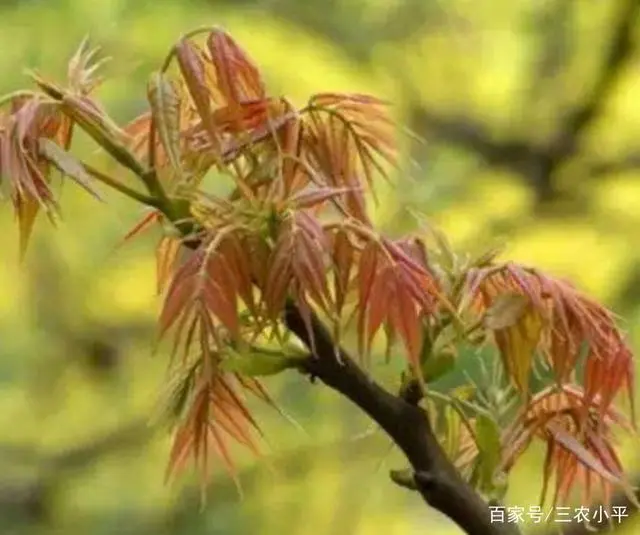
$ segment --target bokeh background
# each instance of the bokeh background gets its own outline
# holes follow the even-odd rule
[[[633,346],[640,345],[640,104],[639,6],[636,0],[183,0],[0,0],[0,94],[26,85],[25,66],[63,80],[67,60],[86,33],[114,59],[99,94],[114,117],[124,122],[144,110],[146,79],[183,31],[216,23],[231,31],[261,66],[273,93],[286,93],[299,102],[315,91],[364,91],[392,100],[399,120],[425,141],[404,143],[408,165],[393,187],[381,185],[376,221],[391,234],[416,229],[407,207],[422,211],[449,236],[457,248],[473,252],[502,241],[508,244],[505,256],[541,266],[557,276],[567,277],[620,313]],[[446,518],[424,507],[419,498],[389,484],[387,470],[403,466],[384,438],[370,432],[369,422],[334,394],[293,375],[270,381],[272,393],[303,430],[265,408],[257,407],[269,440],[268,463],[242,458],[240,474],[244,492],[242,500],[224,471],[216,471],[204,509],[195,477],[164,485],[164,470],[170,445],[167,430],[152,426],[165,379],[166,357],[150,353],[158,302],[155,295],[154,235],[118,248],[123,235],[141,215],[138,206],[105,190],[108,203],[100,205],[68,183],[61,188],[65,217],[56,230],[39,221],[25,266],[17,265],[17,232],[9,205],[0,208],[0,518],[0,533],[246,535],[459,533]],[[533,449],[515,473],[507,502],[526,507],[537,503],[543,453]],[[633,442],[627,442],[623,455],[632,473],[637,467]],[[92,146],[81,141],[76,149],[101,161]],[[636,533],[640,525],[632,520],[619,533]]]

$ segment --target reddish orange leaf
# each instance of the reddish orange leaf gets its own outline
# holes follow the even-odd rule
[[[161,294],[164,290],[170,278],[177,260],[181,245],[180,239],[168,236],[163,236],[158,243],[156,250],[156,263],[157,293]]]
[[[348,233],[344,229],[340,229],[334,234],[333,254],[334,276],[334,282],[336,295],[335,302],[337,315],[340,316],[344,306],[348,290],[355,258],[354,249],[349,239]]]
[[[394,331],[398,333],[403,341],[408,353],[408,360],[413,367],[418,377],[421,377],[421,366],[420,359],[423,342],[423,332],[421,320],[415,302],[406,286],[396,283],[393,297],[387,302],[389,307],[390,323],[393,327]]]
[[[179,68],[188,90],[200,117],[213,145],[218,153],[220,145],[219,135],[215,124],[213,120],[210,100],[211,96],[205,78],[205,70],[202,53],[196,46],[186,39],[182,39],[175,47]]]
[[[260,99],[264,98],[264,86],[258,69],[243,51],[227,33],[220,29],[211,31],[207,40],[208,50],[216,71],[217,84],[227,103],[233,108],[245,100]]]
[[[619,391],[625,387],[633,397],[631,375],[632,377],[631,353],[616,326],[612,314],[599,304],[583,295],[572,286],[564,281],[552,278],[536,270],[511,263],[503,265],[490,265],[481,269],[471,269],[467,277],[468,291],[472,298],[474,307],[481,312],[489,306],[491,296],[508,291],[516,291],[529,298],[538,315],[546,320],[542,329],[540,348],[553,369],[559,384],[567,382],[576,365],[581,350],[586,346],[588,350],[585,367],[585,389],[583,418],[587,418],[591,407],[597,405],[601,415],[606,411]]]
[[[267,311],[268,316],[272,319],[276,319],[284,307],[291,279],[293,275],[291,263],[294,246],[292,235],[289,227],[282,230],[269,259],[263,296]]]
[[[297,209],[305,209],[314,207],[325,203],[330,200],[343,195],[351,191],[351,188],[336,188],[324,187],[322,188],[310,188],[304,191],[297,193],[291,200],[292,206]]]
[[[503,438],[503,442],[506,446],[503,467],[508,469],[524,450],[527,443],[534,437],[544,440],[547,445],[547,456],[544,468],[543,502],[553,471],[557,474],[553,503],[566,503],[572,490],[582,485],[584,504],[593,502],[593,482],[599,482],[606,502],[612,486],[618,486],[626,492],[631,491],[623,475],[623,468],[612,446],[612,424],[620,424],[626,431],[631,431],[631,426],[621,415],[611,408],[607,409],[602,419],[593,418],[583,419],[582,408],[586,402],[584,391],[567,385],[558,390],[556,386],[545,389],[534,396]]]

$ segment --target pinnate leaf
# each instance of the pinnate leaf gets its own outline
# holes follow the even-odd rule
[[[334,283],[336,296],[335,299],[336,315],[340,316],[345,303],[350,286],[351,276],[353,270],[355,258],[355,251],[348,234],[345,230],[340,229],[334,234],[333,241],[333,253]]]
[[[439,302],[445,303],[436,283],[427,271],[397,245],[390,242],[378,242],[370,241],[361,251],[358,267],[358,336],[361,355],[368,355],[373,338],[384,321],[396,333],[403,342],[407,351],[409,361],[421,378],[420,362],[423,345],[422,318],[428,314],[432,314]]]
[[[167,477],[182,470],[190,455],[202,476],[203,494],[207,482],[210,469],[210,458],[212,453],[221,461],[241,492],[240,484],[237,474],[237,468],[230,449],[231,441],[244,445],[254,454],[259,455],[260,451],[252,432],[261,431],[234,388],[233,375],[217,371],[211,374],[212,368],[200,365],[198,370],[190,406],[183,421],[175,431],[173,446],[170,454],[167,472]]]
[[[156,72],[151,76],[148,86],[148,95],[154,124],[170,163],[177,172],[181,174],[180,139],[180,97],[169,78],[161,72]]]
[[[330,297],[327,281],[328,258],[330,253],[330,243],[318,221],[307,212],[297,212],[283,223],[270,259],[264,294],[264,298],[269,316],[273,319],[277,318],[282,309],[291,290],[297,289],[299,305],[308,306],[307,296],[311,297],[318,305],[327,311]]]
[[[585,391],[582,419],[588,419],[592,407],[597,406],[600,419],[606,413],[617,393],[623,388],[627,390],[629,398],[633,400],[633,373],[632,354],[623,336],[617,327],[612,313],[565,281],[551,277],[535,269],[512,263],[508,263],[469,269],[467,275],[467,292],[464,299],[469,299],[479,312],[486,312],[497,295],[517,293],[527,297],[529,302],[524,313],[512,327],[494,330],[494,334],[509,373],[517,375],[516,382],[524,389],[532,350],[538,350],[550,365],[559,384],[570,382],[583,347],[588,347],[585,363],[584,383]],[[514,300],[514,309],[520,308]],[[516,369],[510,366],[517,363]]]
[[[211,99],[211,95],[206,80],[204,60],[203,52],[187,39],[182,39],[175,47],[176,55],[181,73],[186,86],[200,118],[216,150],[219,151],[219,137],[216,126],[212,118]]]
[[[419,314],[418,307],[409,290],[406,286],[396,284],[395,292],[389,296],[391,300],[386,302],[386,306],[390,306],[389,317],[389,323],[393,326],[393,330],[399,335],[403,342],[408,353],[409,361],[418,372],[419,377],[421,372],[420,360],[423,338],[423,332],[421,320]]]

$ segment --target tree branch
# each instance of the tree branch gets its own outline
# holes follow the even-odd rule
[[[463,479],[440,446],[425,412],[419,407],[389,393],[364,372],[342,348],[337,347],[331,334],[315,314],[310,312],[310,330],[305,321],[305,317],[292,301],[288,300],[285,308],[284,321],[288,329],[298,337],[314,353],[308,358],[302,360],[302,371],[321,381],[347,398],[362,410],[381,427],[406,456],[415,473],[420,475],[416,482],[419,492],[427,503],[451,519],[470,535],[515,535],[520,532],[515,525],[492,523],[489,507],[477,492]],[[167,197],[157,198],[159,209],[172,221],[176,220],[176,208]],[[194,239],[184,244],[191,248],[196,248],[198,244]]]
[[[47,521],[51,512],[51,504],[54,499],[54,490],[66,482],[66,476],[75,471],[84,469],[103,457],[127,449],[141,446],[149,441],[154,435],[155,430],[148,426],[148,422],[143,419],[133,421],[75,446],[53,454],[44,452],[30,444],[0,444],[0,458],[14,464],[23,464],[35,470],[35,476],[28,478],[19,478],[16,482],[9,478],[0,480],[0,516],[3,520],[3,527],[18,524]]]
[[[312,357],[304,361],[304,371],[340,393],[360,408],[383,429],[406,456],[415,474],[421,477],[414,477],[417,489],[427,503],[450,518],[467,533],[477,535],[515,534],[519,532],[515,525],[492,523],[488,506],[469,484],[462,478],[438,443],[426,414],[423,410],[386,391],[361,369],[343,349],[338,348],[338,354],[331,334],[315,315],[311,315],[311,331],[307,327],[304,318],[296,306],[288,301],[284,319],[288,328],[309,347],[314,346],[317,350]]]
[[[225,0],[225,3],[232,4],[235,9],[240,8],[248,11],[259,10],[275,19],[283,20],[338,46],[346,57],[358,64],[365,65],[370,62],[375,42],[383,42],[388,43],[401,41],[424,30],[425,26],[441,24],[445,21],[450,23],[455,18],[455,14],[444,8],[439,1],[419,0],[402,0],[391,3],[385,10],[383,5],[378,11],[374,11],[374,16],[361,17],[363,10],[372,11],[368,2],[359,1],[345,2],[330,0],[320,3],[301,2],[297,0],[273,0],[266,2],[255,0]],[[358,25],[352,22],[357,19]],[[203,0],[209,4],[210,0]]]
[[[623,0],[620,5],[612,34],[612,38],[607,49],[602,67],[591,89],[582,102],[568,112],[553,145],[559,158],[565,158],[573,154],[576,150],[579,136],[601,113],[618,79],[632,58],[634,49],[633,38],[640,11],[640,3],[636,0]]]
[[[640,169],[640,153],[636,152],[633,152],[625,156],[617,159],[595,161],[589,165],[588,176],[598,178],[612,174],[632,172],[636,171]]]
[[[554,133],[545,143],[538,146],[531,140],[520,138],[514,134],[512,138],[502,141],[495,139],[492,130],[472,117],[446,116],[428,109],[414,97],[415,104],[409,115],[411,128],[421,137],[432,136],[445,142],[469,151],[479,157],[486,165],[505,168],[523,177],[537,193],[538,202],[542,204],[555,199],[559,194],[554,183],[554,175],[564,164],[577,153],[581,135],[600,117],[616,83],[633,58],[635,48],[633,43],[634,33],[640,13],[640,3],[636,0],[620,0],[615,18],[611,39],[607,47],[601,67],[585,96],[563,113]],[[609,170],[606,165],[595,168],[593,174],[601,174]],[[535,109],[530,102],[525,107]],[[542,98],[548,95],[538,95]]]
[[[556,195],[552,185],[551,177],[556,165],[553,154],[543,146],[538,146],[527,140],[514,137],[503,141],[496,139],[489,128],[476,119],[469,117],[446,115],[427,109],[423,104],[416,105],[409,113],[411,129],[424,138],[434,137],[438,140],[468,151],[476,156],[487,166],[501,168],[516,173],[526,180],[536,193],[540,202],[546,202]]]
[[[310,311],[310,330],[302,313],[289,299],[286,305],[283,319],[288,329],[298,337],[313,353],[309,358],[303,360],[302,366],[305,372],[319,379],[354,403],[378,424],[405,454],[414,472],[417,489],[427,503],[450,518],[470,535],[512,535],[520,533],[515,525],[493,523],[488,506],[478,493],[463,479],[440,446],[425,412],[416,405],[411,404],[385,390],[360,368],[342,348],[337,348],[332,336],[319,319]],[[135,170],[132,165],[131,170],[139,176],[155,200],[154,204],[178,229],[183,235],[188,236],[193,229],[191,225],[185,227],[184,220],[190,211],[188,202],[169,199],[160,185],[155,170]],[[183,244],[192,249],[199,245],[196,239],[192,239]]]

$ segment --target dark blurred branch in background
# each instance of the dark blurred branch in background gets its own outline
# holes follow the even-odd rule
[[[557,134],[551,143],[550,152],[553,162],[552,173],[577,152],[581,136],[601,115],[620,77],[631,63],[635,52],[634,40],[640,13],[640,3],[636,0],[622,0],[619,4],[619,9],[600,71],[597,75],[591,88],[581,102],[577,104],[566,112]],[[552,178],[550,174],[547,180],[551,183]]]
[[[528,139],[519,139],[517,135],[502,141],[496,140],[492,128],[471,117],[448,116],[437,113],[416,102],[410,114],[410,126],[419,135],[469,151],[479,157],[488,166],[505,168],[522,177],[535,191],[540,206],[558,199],[559,193],[555,178],[561,167],[577,154],[581,138],[601,115],[619,78],[634,58],[635,47],[633,43],[640,12],[640,3],[636,0],[621,0],[601,67],[583,98],[568,109],[560,112],[560,119],[551,138],[541,146]],[[542,47],[539,63],[543,68],[536,71],[537,75],[555,76],[559,68],[558,57],[551,66],[550,58],[558,46],[557,27],[551,26],[557,32],[549,32],[546,43]],[[609,168],[615,168],[620,162],[604,163],[593,163],[592,173],[602,174]],[[550,100],[554,97],[552,93],[543,94],[536,91],[529,94],[535,98]],[[521,103],[523,110],[538,109],[535,100]],[[577,4],[562,0],[564,17],[568,17],[567,6]],[[637,159],[626,159],[625,165],[638,163]],[[543,89],[545,79],[541,78],[538,82]]]
[[[531,31],[538,37],[537,42],[538,49],[534,63],[526,81],[527,87],[523,92],[525,101],[531,103],[543,102],[555,91],[562,91],[558,86],[563,71],[570,62],[575,49],[571,26],[575,19],[575,2],[570,0],[564,1],[546,2],[532,8],[529,21],[525,21],[526,29]],[[523,110],[523,117],[526,122],[535,122],[538,109],[529,107]]]
[[[540,206],[553,202],[561,195],[556,178],[567,163],[578,155],[581,139],[602,115],[619,79],[634,59],[634,36],[640,13],[640,0],[614,0],[617,10],[601,65],[583,96],[558,114],[559,119],[549,139],[542,143],[527,136],[526,130],[531,127],[540,100],[552,100],[555,90],[551,83],[567,66],[574,52],[567,36],[567,26],[580,2],[566,0],[544,3],[538,25],[542,37],[538,59],[529,76],[530,91],[520,106],[527,123],[513,126],[519,130],[498,135],[498,128],[480,118],[462,114],[448,115],[429,108],[417,95],[417,90],[407,79],[404,104],[409,108],[409,126],[421,137],[468,151],[490,167],[507,169],[525,181],[535,192]],[[366,67],[371,63],[374,44],[402,41],[426,31],[429,26],[441,24],[444,16],[450,24],[452,15],[444,12],[442,0],[406,0],[392,3],[383,16],[367,18],[364,2],[302,2],[298,0],[236,0],[230,3],[236,8],[259,9],[324,38],[340,48],[347,57]],[[18,514],[45,519],[53,489],[72,473],[87,469],[108,455],[128,449],[141,451],[155,434],[145,421],[134,421],[104,435],[56,454],[46,454],[31,446],[0,445],[1,460],[32,466],[37,476],[24,483],[0,480],[0,518]],[[307,447],[277,455],[272,461],[280,476],[301,477],[318,458],[339,456],[349,464],[381,454],[380,444],[385,442],[380,435],[372,435],[361,439],[320,446]],[[589,161],[586,175],[599,179],[611,174],[640,168],[640,154],[632,153],[617,160]],[[175,527],[199,510],[200,492],[190,487],[176,506],[160,523],[168,522]],[[233,483],[225,477],[214,482],[211,494],[215,496],[212,506],[237,498]],[[252,466],[239,474],[243,485],[249,491],[258,484],[264,467]],[[582,525],[572,525],[561,531],[565,535],[580,535],[592,532]],[[613,502],[634,511],[627,498],[617,497]],[[95,354],[111,357],[111,353],[98,343]]]
[[[92,467],[108,455],[120,453],[124,450],[140,450],[154,435],[154,431],[148,424],[147,420],[136,420],[84,442],[56,453],[45,453],[30,444],[0,444],[0,459],[13,467],[22,467],[28,475],[7,478],[5,469],[0,480],[0,533],[6,528],[12,533],[15,525],[40,523],[46,525],[52,513],[53,503],[59,486],[64,484],[69,476]]]
[[[276,19],[284,20],[307,33],[321,37],[338,47],[346,57],[360,64],[369,64],[375,43],[390,43],[403,41],[412,36],[421,33],[430,25],[442,23],[444,17],[451,18],[439,0],[404,0],[393,2],[379,15],[371,16],[370,2],[358,0],[345,2],[341,0],[329,0],[322,2],[301,2],[297,0],[222,0],[238,8],[255,9],[263,12]],[[212,0],[203,0],[210,5]],[[222,3],[216,0],[215,5]]]
[[[580,134],[587,129],[602,112],[620,76],[631,62],[635,50],[634,43],[635,32],[640,12],[640,3],[636,0],[620,0],[619,7],[612,31],[611,38],[608,44],[600,70],[595,79],[591,88],[581,102],[577,103],[566,112],[557,135],[551,144],[551,150],[555,156],[556,160],[563,160],[573,155],[577,149]]]
[[[46,525],[50,512],[49,508],[58,487],[67,483],[69,478],[92,469],[109,456],[135,451],[137,455],[144,455],[145,448],[153,440],[158,438],[158,430],[149,426],[145,419],[133,421],[58,453],[47,454],[30,445],[0,444],[0,458],[14,465],[23,465],[35,470],[36,476],[19,480],[0,480],[0,518],[14,526],[26,522]],[[266,474],[279,482],[296,480],[307,476],[314,466],[335,466],[336,471],[348,466],[350,470],[362,465],[369,466],[372,475],[388,449],[389,441],[381,432],[368,432],[355,437],[317,445],[306,445],[271,455],[262,463],[255,463],[240,471],[239,476],[246,497],[258,492]],[[181,533],[182,527],[193,522],[193,518],[201,514],[201,492],[198,486],[185,485],[174,507],[155,516],[140,518],[140,524],[148,529],[140,529],[138,533]],[[216,477],[207,492],[211,497],[209,507],[211,514],[215,514],[216,508],[240,500],[234,481],[225,477]],[[561,530],[561,535],[583,535],[609,530],[608,525],[586,527],[581,524],[572,524]],[[613,498],[613,505],[625,507],[629,516],[618,525],[624,525],[633,515],[634,507],[623,494]],[[545,529],[533,533],[552,535],[558,531]],[[0,533],[6,528],[11,528],[9,524],[0,527]],[[267,474],[268,466],[273,472],[272,477]]]
[[[598,162],[594,162],[590,167],[589,176],[598,178],[607,175],[617,173],[623,173],[640,169],[640,153],[633,153],[622,158],[611,160],[603,160]]]
[[[400,104],[406,107],[409,128],[426,141],[459,149],[475,157],[484,167],[507,170],[534,191],[538,213],[550,208],[552,213],[557,201],[564,201],[566,210],[576,209],[584,214],[582,185],[586,179],[599,180],[622,173],[640,170],[640,149],[615,158],[581,153],[580,144],[603,115],[620,79],[637,58],[636,36],[640,17],[640,3],[636,0],[610,0],[611,15],[604,46],[586,50],[576,44],[577,19],[586,2],[571,0],[551,0],[533,4],[526,20],[527,31],[534,31],[537,54],[525,79],[520,98],[511,114],[514,118],[507,127],[482,117],[475,117],[463,110],[453,114],[446,114],[431,107],[420,95],[419,89],[403,68],[403,57],[394,56],[397,61],[387,66],[391,74],[402,86]],[[345,55],[365,68],[370,66],[375,45],[409,41],[414,37],[428,33],[430,28],[447,29],[464,39],[468,25],[461,10],[455,12],[447,3],[437,0],[406,0],[392,3],[386,10],[384,17],[367,16],[363,2],[300,2],[296,0],[243,0],[233,4],[260,10],[327,39]],[[571,65],[578,56],[585,54],[598,54],[601,58],[591,79],[582,90],[569,78]],[[640,266],[636,266],[620,294],[623,308],[630,303],[635,305],[640,294]],[[544,141],[531,135],[539,130],[539,119],[550,115],[552,119],[551,133]],[[423,175],[428,176],[429,148],[421,144],[414,147],[413,159],[427,167]],[[453,34],[452,47],[457,40]]]
[[[132,421],[113,430],[56,453],[44,453],[31,444],[0,444],[0,459],[12,466],[24,467],[27,472],[35,475],[9,478],[4,475],[0,480],[0,534],[5,528],[10,530],[25,523],[34,524],[46,524],[51,513],[52,503],[59,487],[67,483],[69,478],[93,469],[111,455],[121,455],[127,452],[136,452],[136,456],[144,455],[145,449],[159,434],[159,429],[151,427],[146,419]],[[369,463],[373,474],[376,465],[388,450],[389,441],[380,433],[370,432],[348,439],[317,445],[308,445],[271,455],[262,463],[255,463],[240,472],[239,477],[245,494],[250,495],[257,491],[268,466],[274,471],[273,478],[291,480],[304,477],[319,463],[336,462],[336,469],[345,466],[353,467],[362,463]],[[175,508],[159,513],[161,517],[145,518],[143,524],[176,528],[180,523],[192,520],[193,516],[201,513],[201,492],[199,487],[186,484]],[[210,486],[211,510],[239,500],[237,488],[232,480],[226,477],[216,477]],[[175,486],[185,485],[182,481]]]
[[[46,453],[31,444],[18,444],[6,443],[0,444],[0,459],[21,465],[34,465],[38,471],[45,473],[59,473],[84,468],[96,459],[119,450],[139,446],[145,442],[153,436],[152,428],[148,424],[147,420],[140,419],[79,444],[56,453]]]

